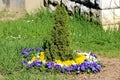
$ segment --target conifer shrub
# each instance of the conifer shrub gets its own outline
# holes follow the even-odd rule
[[[48,43],[44,45],[47,45],[46,50],[46,56],[48,60],[52,60],[59,59],[64,61],[65,60],[72,59],[73,57],[72,48],[70,46],[70,32],[69,27],[67,23],[68,23],[68,15],[66,10],[64,6],[63,5],[59,6],[61,5],[58,5],[56,10],[55,13],[54,20],[55,18],[55,24],[52,29],[51,32],[51,34],[50,43],[46,42]]]

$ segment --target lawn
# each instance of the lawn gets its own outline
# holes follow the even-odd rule
[[[21,62],[22,61],[21,56],[21,50],[22,48],[37,47],[41,47],[46,39],[49,39],[51,31],[52,26],[54,25],[54,21],[53,14],[46,12],[43,11],[33,16],[28,15],[24,18],[12,21],[0,21],[0,75],[2,75],[4,76],[3,80],[57,80],[62,80],[64,79],[59,77],[61,76],[56,76],[53,74],[44,72],[40,72],[39,70],[34,69],[34,68],[29,70],[22,67]],[[83,51],[90,52],[90,51],[96,54],[111,58],[116,57],[120,58],[120,30],[118,31],[107,31],[105,32],[100,25],[97,24],[96,21],[91,22],[87,21],[87,19],[82,16],[80,16],[76,15],[78,16],[73,16],[69,18],[69,23],[68,23],[71,30],[70,37],[71,35],[71,45],[75,50],[79,50]]]

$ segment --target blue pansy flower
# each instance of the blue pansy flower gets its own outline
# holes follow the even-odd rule
[[[28,56],[30,54],[26,48],[24,48],[23,50],[22,48],[22,52],[23,56],[22,54],[23,58],[24,56]]]
[[[60,70],[61,68],[62,67],[58,64],[57,63],[54,67],[56,68],[54,69]]]
[[[41,62],[38,60],[37,60],[33,62],[33,66],[39,66],[37,67],[42,66],[42,62]]]
[[[53,62],[47,62],[46,65],[47,68],[50,69],[53,67]]]

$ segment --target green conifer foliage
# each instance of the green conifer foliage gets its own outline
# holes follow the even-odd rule
[[[55,24],[52,29],[51,34],[51,42],[48,48],[49,52],[48,50],[47,53],[49,56],[46,57],[51,60],[59,59],[65,61],[63,60],[67,60],[71,58],[71,54],[73,53],[70,53],[70,32],[69,28],[67,24],[68,18],[67,12],[64,6],[63,5],[61,6],[58,5],[56,10],[55,13],[55,17],[54,15],[55,20]]]

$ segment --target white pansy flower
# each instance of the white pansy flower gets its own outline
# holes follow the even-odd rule
[[[28,64],[31,64],[32,62],[33,61],[29,61]]]

